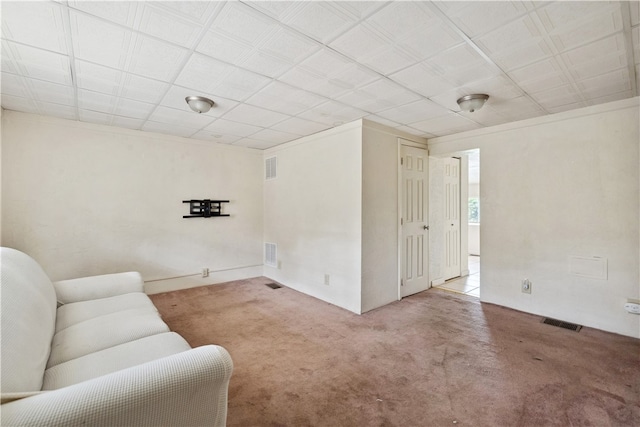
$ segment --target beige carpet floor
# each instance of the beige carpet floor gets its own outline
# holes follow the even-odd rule
[[[265,277],[154,295],[152,299],[171,328],[183,335],[192,346],[214,343],[224,346],[231,354],[235,366],[230,385],[228,426],[640,426],[640,340],[588,328],[575,332],[543,324],[539,317],[488,304],[482,304],[475,298],[431,289],[359,316],[285,287],[274,290],[264,285],[273,282]]]

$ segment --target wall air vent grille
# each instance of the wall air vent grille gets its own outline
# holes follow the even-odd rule
[[[543,318],[542,323],[550,325],[567,329],[577,332],[579,332],[582,327],[581,325],[574,324],[554,319],[548,318]]]
[[[265,243],[265,265],[273,267],[277,267],[277,245],[273,243]]]
[[[276,178],[277,174],[277,157],[272,157],[265,159],[265,176],[266,180],[268,180]]]

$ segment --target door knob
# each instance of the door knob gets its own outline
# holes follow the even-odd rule
[[[429,230],[429,226],[425,225],[423,227],[424,230]]]

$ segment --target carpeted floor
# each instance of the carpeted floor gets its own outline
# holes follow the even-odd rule
[[[584,327],[579,333],[539,323],[542,318],[488,304],[481,304],[474,298],[431,289],[360,316],[287,288],[273,289],[265,286],[269,279],[258,278],[155,295],[151,298],[171,328],[183,335],[192,346],[214,343],[224,346],[232,356],[235,367],[230,386],[228,426],[526,426],[640,426],[640,341]]]

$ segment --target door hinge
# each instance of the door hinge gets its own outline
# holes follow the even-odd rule
[[[404,286],[404,283],[402,278],[401,281],[401,286]]]
[[[403,218],[401,218],[401,225],[403,225]]]
[[[400,160],[402,160],[400,162],[402,166],[403,164],[403,158],[402,156]]]

